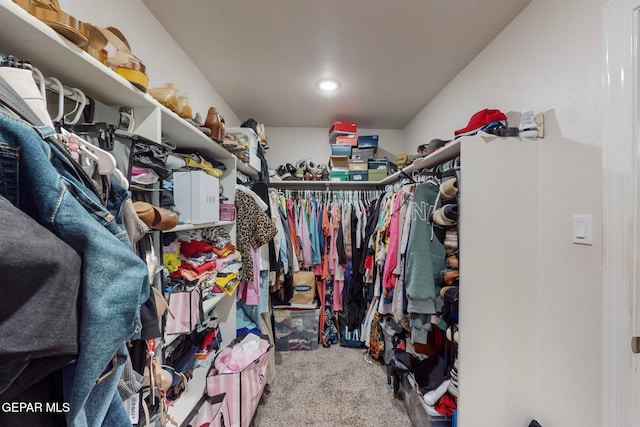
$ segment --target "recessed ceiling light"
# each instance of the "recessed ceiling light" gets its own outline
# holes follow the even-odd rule
[[[324,91],[329,92],[337,90],[340,86],[340,84],[337,80],[328,78],[324,79],[322,79],[317,82],[316,85],[320,90]]]

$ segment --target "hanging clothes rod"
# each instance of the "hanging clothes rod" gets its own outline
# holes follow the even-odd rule
[[[329,189],[332,190],[356,190],[379,189],[383,188],[384,185],[380,182],[374,181],[356,182],[352,181],[271,181],[269,185],[270,187],[278,189],[307,190]]]

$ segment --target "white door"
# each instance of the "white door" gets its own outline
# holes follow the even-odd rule
[[[602,352],[603,395],[602,426],[640,426],[640,341],[634,342],[640,335],[640,249],[640,145],[638,138],[640,105],[638,64],[640,32],[640,0],[612,0],[603,7],[603,241],[603,346]]]

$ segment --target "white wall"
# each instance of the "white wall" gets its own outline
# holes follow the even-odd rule
[[[546,133],[540,153],[539,257],[530,261],[538,266],[537,333],[530,343],[530,351],[536,353],[537,384],[536,397],[530,406],[530,414],[544,426],[601,426],[601,350],[603,332],[601,327],[602,181],[601,89],[602,45],[601,13],[605,0],[533,0],[531,4],[464,70],[425,108],[404,129],[405,152],[414,151],[416,146],[432,138],[452,138],[454,130],[465,127],[472,114],[484,108],[497,108],[507,113],[511,125],[517,125],[521,107],[529,105],[545,113]],[[580,246],[571,244],[572,218],[574,214],[593,214],[593,246]],[[518,204],[518,194],[506,194],[503,206],[495,208],[507,209]],[[492,301],[463,301],[464,304],[486,304],[489,308]],[[512,330],[513,334],[527,334],[531,331]],[[496,274],[500,274],[500,266],[496,264]],[[472,426],[491,425],[478,422]]]
[[[228,126],[239,126],[241,121],[195,65],[141,1],[121,0],[101,1],[63,0],[60,2],[63,10],[80,20],[104,27],[112,26],[118,28],[127,39],[134,55],[138,57],[146,67],[146,72],[150,80],[149,88],[158,87],[168,82],[176,82],[181,94],[187,94],[194,113],[200,112],[205,118],[209,107],[214,106],[223,114]],[[207,54],[206,45],[203,40],[203,54]]]
[[[330,156],[330,147],[328,135],[329,125],[325,128],[297,128],[265,127],[270,147],[266,153],[266,158],[269,165],[276,169],[280,164],[290,163],[294,164],[298,160],[311,158],[314,162],[327,164]],[[382,158],[386,156],[395,163],[395,156],[403,150],[402,130],[368,129],[358,129],[358,135],[379,135],[379,148],[376,154],[376,158]]]

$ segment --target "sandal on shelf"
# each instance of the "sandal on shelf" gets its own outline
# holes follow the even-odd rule
[[[88,44],[88,38],[81,30],[81,22],[72,16],[62,11],[57,0],[45,0],[41,1],[35,0],[12,0],[22,8],[43,22],[77,46],[81,47]]]
[[[88,43],[80,48],[96,59],[105,66],[109,54],[105,48],[109,42],[99,27],[87,22],[80,22],[82,33],[87,37]]]
[[[139,218],[152,230],[168,230],[174,228],[178,223],[178,218],[177,214],[167,209],[155,206],[145,202],[135,201],[133,204]]]
[[[132,54],[130,46],[127,40],[121,32],[117,28],[111,27],[101,28],[103,27],[95,27],[101,32],[108,42],[116,51],[106,59],[105,64],[111,68],[137,88],[144,92],[147,91],[149,80],[146,74],[146,68],[140,60]]]

